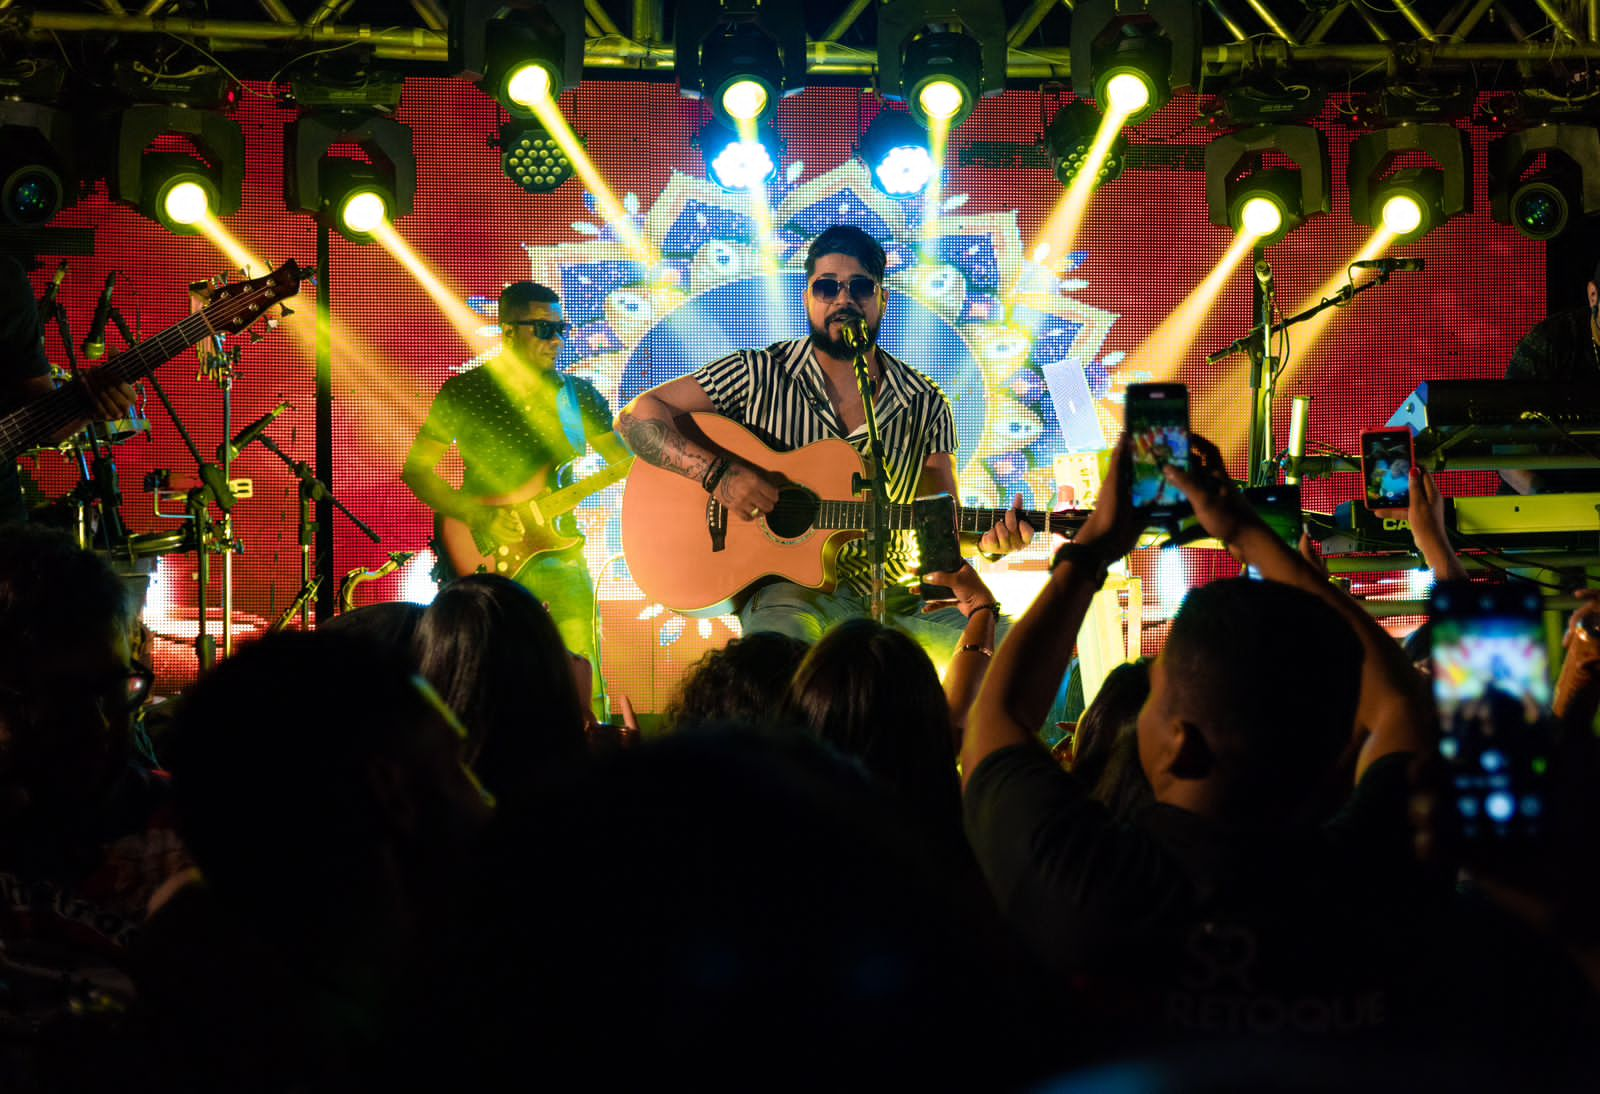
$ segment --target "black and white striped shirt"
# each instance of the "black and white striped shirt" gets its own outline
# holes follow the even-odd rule
[[[840,416],[827,397],[824,373],[813,352],[810,338],[776,343],[763,350],[741,350],[699,369],[694,376],[720,414],[750,428],[774,449],[789,451],[826,438],[843,438],[864,454],[868,445],[865,427],[848,436]],[[931,380],[879,348],[882,378],[875,405],[887,466],[890,501],[904,503],[914,500],[922,467],[934,453],[955,453],[957,441],[953,414],[945,396]],[[847,543],[837,558],[839,583],[865,595],[870,591],[870,569],[863,540]],[[907,571],[913,539],[909,532],[892,532],[887,556],[886,581],[898,581]]]

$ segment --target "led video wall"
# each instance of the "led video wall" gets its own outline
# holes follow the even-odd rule
[[[1249,259],[1228,275],[1212,307],[1181,331],[1164,322],[1219,263],[1233,237],[1207,221],[1200,154],[1209,136],[1193,98],[1180,97],[1131,135],[1133,145],[1162,145],[1097,193],[1069,253],[1036,262],[1039,231],[1063,193],[1037,143],[1055,104],[1027,91],[984,102],[953,136],[939,199],[895,202],[874,190],[852,150],[877,105],[858,89],[813,88],[782,102],[775,122],[788,147],[760,211],[709,184],[693,138],[707,111],[666,83],[588,83],[563,98],[561,107],[628,216],[627,229],[606,221],[578,178],[551,194],[527,195],[503,176],[493,138],[503,118],[490,98],[459,80],[410,80],[397,118],[412,128],[419,172],[415,213],[396,224],[415,261],[333,236],[326,287],[332,302],[335,494],[382,539],[375,544],[336,514],[336,576],[381,564],[391,550],[419,553],[390,577],[361,586],[358,601],[427,597],[431,516],[399,480],[404,457],[441,382],[494,352],[493,300],[505,282],[532,276],[559,291],[574,329],[564,366],[592,380],[613,406],[728,351],[805,333],[796,251],[822,226],[853,222],[882,239],[892,261],[883,344],[939,383],[955,406],[963,500],[995,505],[1020,492],[1032,506],[1053,504],[1061,455],[1104,447],[1115,436],[1127,383],[1173,376],[1191,385],[1195,428],[1219,441],[1241,473],[1250,393],[1242,357],[1206,366],[1205,355],[1245,333],[1252,321]],[[1426,259],[1426,271],[1400,275],[1337,312],[1318,332],[1291,336],[1276,428],[1285,435],[1289,397],[1311,394],[1310,441],[1353,453],[1360,430],[1379,426],[1422,379],[1500,376],[1518,338],[1546,312],[1542,247],[1491,221],[1480,169],[1475,212],[1396,252]],[[192,352],[158,373],[201,451],[215,456],[229,403],[233,431],[285,400],[292,404],[270,431],[291,458],[314,459],[315,308],[309,283],[287,319],[257,342],[244,339],[230,381],[198,377]],[[75,261],[63,296],[80,339],[104,275],[117,270],[119,305],[146,337],[188,314],[189,284],[225,271],[231,263],[205,236],[178,237],[100,194],[66,211],[55,223],[96,229],[96,255]],[[621,549],[618,485],[579,510],[605,610],[607,677],[650,676],[634,692],[661,690],[663,649],[682,660],[730,635],[726,620],[684,620],[646,602],[628,579]],[[274,620],[301,588],[300,506],[294,474],[257,445],[232,466],[252,487],[234,509],[233,585],[238,635],[254,634]],[[315,261],[315,225],[282,204],[282,128],[292,117],[260,86],[238,108],[249,152],[244,207],[225,223],[241,250],[268,264]],[[1269,250],[1282,310],[1297,311],[1342,274],[1371,232],[1349,221],[1340,103],[1323,120],[1333,153],[1334,209]],[[145,483],[179,492],[192,484],[194,464],[171,418],[152,396],[116,451],[131,529],[181,539],[180,500]],[[169,679],[190,675],[196,614],[193,555],[163,554],[149,612]],[[1140,561],[1152,621],[1169,612],[1189,580],[1230,569],[1216,553],[1175,551]],[[77,481],[71,461],[50,452],[23,462],[44,518]],[[1359,495],[1358,475],[1306,483],[1306,507],[1325,510]],[[1489,476],[1445,475],[1452,492],[1492,492]],[[631,230],[660,258],[644,263],[625,242]],[[211,574],[218,605],[223,565]]]

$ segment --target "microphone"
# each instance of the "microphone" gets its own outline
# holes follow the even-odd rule
[[[83,342],[81,348],[88,359],[95,360],[104,357],[106,352],[105,332],[110,316],[112,296],[117,275],[114,270],[108,274],[89,329]]]
[[[64,258],[60,262],[55,273],[38,302],[38,314],[41,325],[49,320],[54,311],[56,299],[60,288],[67,275],[69,260]]]
[[[847,320],[842,329],[843,339],[847,347],[858,354],[870,348],[871,340],[864,318],[858,318]]]
[[[1263,294],[1268,297],[1274,296],[1274,279],[1271,265],[1263,258],[1255,264],[1255,276]]]
[[[1372,269],[1383,273],[1402,272],[1421,272],[1425,266],[1425,260],[1418,258],[1381,258],[1383,259],[1362,260],[1352,263],[1352,269]]]
[[[263,415],[236,435],[231,441],[218,446],[217,453],[218,460],[224,463],[230,463],[237,458],[244,449],[261,437],[274,420],[286,410],[291,408],[291,403],[282,400],[275,408]]]

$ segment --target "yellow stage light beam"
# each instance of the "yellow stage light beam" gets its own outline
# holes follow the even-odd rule
[[[1216,264],[1188,296],[1147,336],[1130,356],[1124,367],[1134,371],[1148,371],[1157,382],[1169,380],[1179,374],[1186,356],[1205,323],[1229,277],[1254,249],[1258,237],[1241,231]]]
[[[653,266],[658,259],[651,245],[638,232],[607,182],[590,159],[553,98],[546,97],[531,105],[536,117],[566,155],[590,192],[594,195],[603,215],[625,245],[642,261]]]
[[[227,259],[247,277],[259,276],[269,271],[269,267],[227,230],[225,226],[209,213],[204,213],[196,223],[200,230]]]
[[[930,114],[928,118],[928,146],[932,167],[932,173],[924,193],[924,212],[922,222],[922,243],[924,247],[938,238],[938,221],[943,198],[943,170],[948,144],[951,116]]]
[[[448,289],[425,261],[410,246],[386,219],[372,230],[372,236],[416,281],[430,297],[463,342],[475,354],[487,348],[491,340],[484,332],[486,320],[467,306],[460,296]]]
[[[1087,211],[1101,166],[1128,117],[1127,111],[1109,108],[1102,118],[1092,143],[1079,170],[1027,251],[1038,262],[1052,265],[1062,260],[1070,253]]]
[[[1200,403],[1194,420],[1225,423],[1213,439],[1227,455],[1248,444],[1248,387],[1250,364],[1248,360],[1235,358],[1225,375],[1212,383]],[[1379,226],[1362,246],[1325,279],[1313,293],[1302,300],[1289,315],[1298,314],[1341,290],[1351,277],[1360,278],[1361,272],[1350,270],[1351,264],[1381,257],[1397,237],[1391,230]],[[1343,311],[1343,307],[1330,307],[1291,329],[1289,362],[1277,381],[1279,396],[1286,396],[1285,386],[1308,357],[1333,320]]]

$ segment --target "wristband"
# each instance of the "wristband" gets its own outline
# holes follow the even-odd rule
[[[970,620],[979,613],[985,611],[994,611],[997,622],[1001,613],[998,602],[992,601],[980,604],[974,607],[966,614],[966,618]]]
[[[986,658],[992,657],[993,650],[987,646],[976,644],[965,644],[960,646],[958,652],[975,652],[982,655]]]
[[[1110,563],[1094,545],[1069,541],[1059,548],[1051,564],[1052,573],[1062,562],[1072,562],[1075,568],[1085,567],[1086,571],[1093,574],[1096,587],[1103,585],[1107,576]]]
[[[715,489],[730,467],[730,462],[724,457],[719,456],[711,463],[701,479],[701,485],[708,494],[714,493]]]

